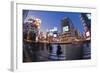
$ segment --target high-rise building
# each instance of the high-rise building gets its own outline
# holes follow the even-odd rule
[[[91,14],[89,13],[81,13],[80,17],[83,27],[84,27],[85,37],[90,37],[91,35]]]
[[[91,41],[91,14],[89,13],[81,13],[80,17],[84,30],[84,35],[85,39],[90,39]],[[83,48],[83,59],[90,59],[91,57],[91,42],[86,42],[88,43],[84,43]]]
[[[80,16],[83,26],[87,26],[89,30],[90,28],[91,30],[91,14],[89,13],[81,13],[81,16]]]
[[[75,34],[74,28],[75,29],[71,19],[68,17],[66,17],[62,19],[61,22],[61,29],[63,34],[67,34],[69,36],[74,36]]]

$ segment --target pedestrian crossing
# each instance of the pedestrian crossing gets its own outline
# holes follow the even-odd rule
[[[66,55],[63,51],[62,54],[58,55],[57,54],[57,50],[56,45],[53,45],[53,48],[51,52],[50,53],[48,49],[44,50],[31,50],[34,49],[29,46],[22,46],[24,47],[23,52],[23,62],[35,62],[48,61],[60,61],[69,60],[73,60],[73,58],[75,59],[79,59],[79,58],[76,57],[80,55],[81,54],[78,55],[75,53],[76,56],[74,57],[72,56],[75,56],[71,54],[74,54],[74,53],[70,54],[71,53],[68,49],[66,52],[67,52]],[[82,50],[81,55],[82,55],[80,59],[86,59],[91,59],[91,45],[90,44],[86,45],[86,43],[82,49],[84,50]],[[77,52],[79,50],[78,48]],[[72,50],[74,50],[73,48]]]
[[[56,55],[58,54],[54,53],[49,55],[50,60],[56,60],[54,61],[59,60],[65,60],[65,56],[62,54],[58,56]]]

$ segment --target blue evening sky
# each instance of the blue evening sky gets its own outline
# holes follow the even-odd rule
[[[62,12],[48,11],[39,11],[33,10],[29,10],[28,16],[33,16],[33,17],[41,19],[42,22],[40,26],[40,31],[46,32],[47,28],[49,30],[50,29],[54,29],[52,28],[57,27],[58,28],[58,32],[62,31],[61,30],[61,20],[66,17],[69,17],[72,21],[75,28],[82,33],[83,33],[83,28],[82,24],[80,20],[80,13],[72,12]]]

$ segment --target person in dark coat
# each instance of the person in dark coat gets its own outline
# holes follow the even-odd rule
[[[57,53],[58,59],[59,57],[62,53],[60,44],[58,44],[57,49]]]

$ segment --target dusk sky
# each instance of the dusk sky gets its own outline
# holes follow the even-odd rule
[[[47,28],[49,30],[55,28],[53,27],[57,27],[59,32],[61,31],[61,20],[66,17],[68,17],[72,20],[73,24],[77,30],[81,32],[82,34],[83,32],[83,28],[82,24],[80,20],[80,13],[72,12],[62,12],[48,11],[39,11],[33,10],[29,10],[27,17],[31,16],[37,18],[41,19],[42,22],[40,26],[40,31],[46,32]]]

